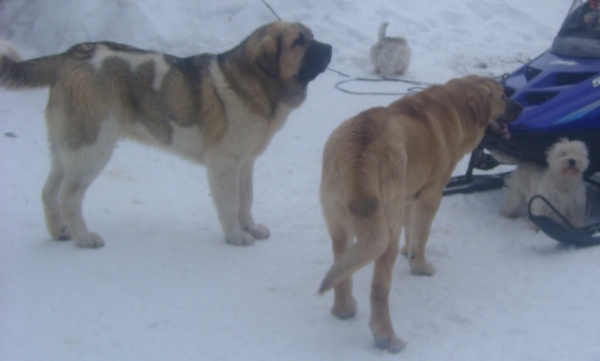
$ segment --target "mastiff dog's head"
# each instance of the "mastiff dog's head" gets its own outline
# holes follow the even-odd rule
[[[301,83],[306,84],[314,79],[327,68],[332,56],[332,46],[315,40],[311,30],[307,27],[299,23],[275,22],[266,25],[256,30],[245,42],[254,64],[270,78],[285,80],[296,80]]]

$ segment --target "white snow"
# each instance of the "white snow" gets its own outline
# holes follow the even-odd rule
[[[355,293],[359,309],[355,319],[342,321],[331,316],[332,292],[319,297],[317,287],[333,260],[318,198],[322,148],[331,131],[344,119],[371,106],[388,104],[397,97],[346,95],[333,87],[345,77],[329,70],[310,84],[307,101],[295,111],[256,165],[254,218],[270,227],[271,237],[250,247],[234,247],[224,242],[202,168],[158,150],[130,142],[121,142],[110,163],[88,192],[83,208],[89,227],[103,236],[107,246],[96,250],[77,248],[73,242],[54,242],[46,232],[40,194],[49,166],[43,114],[48,90],[0,93],[0,361],[174,360],[371,360],[380,358],[403,360],[600,360],[600,248],[580,249],[562,248],[544,234],[531,231],[524,220],[509,220],[499,216],[502,191],[445,197],[432,227],[427,254],[438,270],[434,277],[413,277],[403,256],[397,260],[389,304],[397,334],[409,344],[398,356],[376,349],[368,327],[371,266],[355,274]],[[373,77],[367,50],[376,40],[379,23],[389,20],[388,35],[405,35],[414,51],[406,79],[437,83],[470,73],[500,76],[548,48],[570,5],[570,0],[525,1],[519,0],[372,0],[292,1],[272,0],[268,2],[284,20],[300,21],[312,28],[316,38],[335,47],[331,68],[353,76]],[[56,53],[82,41],[110,40],[181,56],[229,50],[256,27],[276,19],[262,1],[142,0],[0,0],[0,37],[14,42],[26,58]],[[467,166],[464,158],[455,172],[460,173]]]

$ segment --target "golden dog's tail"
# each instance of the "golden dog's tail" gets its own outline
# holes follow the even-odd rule
[[[50,86],[56,81],[61,64],[59,56],[49,56],[23,61],[16,48],[10,43],[4,40],[0,40],[0,86],[9,89],[18,89]]]
[[[377,134],[385,130],[381,128],[381,123],[376,121],[377,117],[371,117],[368,112],[376,112],[380,109],[372,109],[353,121],[349,129],[345,152],[352,155],[338,166],[341,175],[342,184],[336,185],[342,188],[347,217],[357,241],[345,251],[328,272],[318,292],[322,293],[334,287],[359,269],[380,257],[386,250],[389,244],[389,235],[386,229],[381,190],[381,159],[372,155],[372,147],[380,147]]]
[[[336,286],[345,279],[364,266],[372,262],[381,256],[387,248],[389,243],[389,238],[386,236],[383,211],[380,197],[374,188],[372,193],[363,188],[366,182],[358,182],[352,186],[362,190],[358,194],[354,193],[354,197],[348,197],[346,203],[347,212],[349,216],[349,220],[356,236],[356,243],[349,247],[330,269],[323,280],[318,293],[322,293]],[[354,192],[347,192],[351,194]]]
[[[361,235],[357,235],[357,242],[347,249],[342,256],[334,264],[329,270],[323,280],[319,289],[319,293],[323,293],[336,286],[355,272],[364,266],[378,259],[387,249],[389,241],[384,232],[383,217],[379,217],[368,229],[363,231]]]

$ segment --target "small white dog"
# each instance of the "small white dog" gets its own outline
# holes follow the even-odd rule
[[[582,177],[589,164],[587,148],[582,141],[570,141],[566,138],[562,138],[547,150],[547,156],[548,168],[534,162],[517,162],[518,166],[512,174],[506,180],[507,190],[505,194],[504,205],[502,215],[511,218],[527,215],[528,202],[533,196],[538,194],[544,197],[576,228],[584,225],[586,202],[585,186]],[[546,215],[558,223],[565,224],[545,202],[538,200],[532,203],[532,214],[537,215]],[[506,160],[504,156],[492,153],[501,162]]]
[[[404,73],[408,67],[411,55],[411,49],[406,39],[402,37],[386,37],[385,35],[386,29],[389,23],[385,22],[380,25],[378,42],[371,47],[370,52],[370,58],[375,68],[375,72],[383,78],[390,78],[396,75],[400,75]]]

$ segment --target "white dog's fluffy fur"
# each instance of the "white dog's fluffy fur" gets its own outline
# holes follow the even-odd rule
[[[370,54],[370,58],[375,68],[375,72],[383,78],[390,78],[396,75],[400,75],[404,73],[408,67],[411,55],[411,49],[406,39],[402,37],[385,37],[386,28],[390,23],[385,22],[380,25],[378,42],[371,47]]]
[[[576,228],[584,225],[586,202],[585,186],[582,177],[589,164],[587,148],[582,141],[570,141],[566,138],[562,138],[547,150],[547,158],[548,168],[534,162],[517,162],[517,168],[506,180],[507,190],[505,194],[504,205],[502,215],[511,218],[527,215],[528,202],[533,196],[538,194],[544,197]],[[532,202],[532,214],[537,215],[546,215],[558,223],[565,224],[542,200]],[[493,155],[501,161],[506,160],[503,156],[493,153]]]

